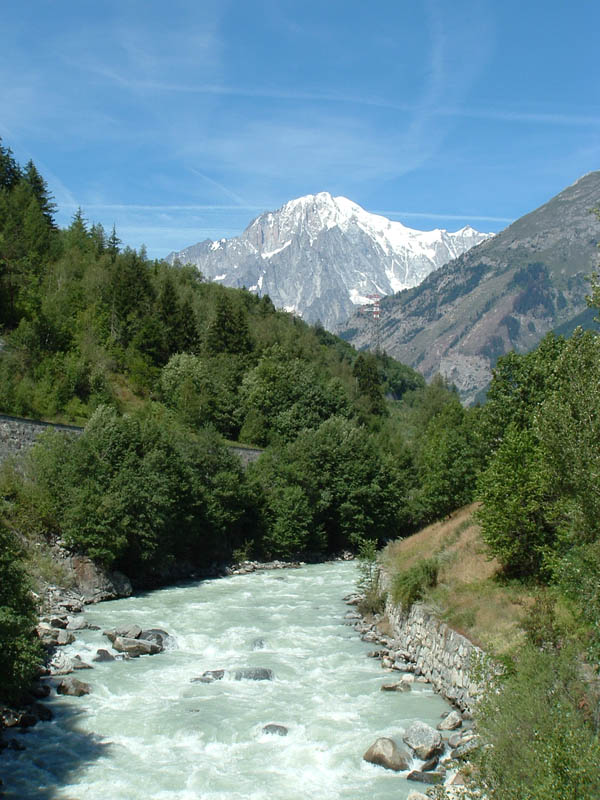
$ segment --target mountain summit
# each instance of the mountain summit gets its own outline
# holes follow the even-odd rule
[[[309,322],[320,320],[326,328],[333,330],[356,310],[356,306],[369,302],[369,294],[385,295],[418,285],[428,274],[491,236],[467,226],[453,233],[444,230],[418,231],[365,210],[345,197],[332,197],[327,191],[289,201],[275,212],[266,212],[255,219],[239,237],[215,241],[208,240],[170,254],[166,260],[195,264],[208,279],[234,287],[245,287],[270,296],[276,306],[298,314]]]

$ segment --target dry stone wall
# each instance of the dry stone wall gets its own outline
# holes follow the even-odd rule
[[[19,456],[26,452],[43,432],[49,429],[61,431],[73,435],[81,435],[83,428],[77,426],[61,425],[15,417],[0,414],[0,463],[11,457]],[[244,468],[251,462],[257,460],[263,451],[255,448],[230,445],[230,451],[239,457]]]
[[[0,463],[11,457],[18,456],[27,451],[41,434],[49,429],[59,430],[72,435],[81,435],[83,428],[65,425],[56,425],[40,421],[34,421],[16,417],[0,415]]]
[[[415,604],[407,611],[392,601],[389,589],[389,577],[384,573],[380,573],[380,583],[387,596],[385,611],[399,656],[411,665],[416,673],[424,676],[438,692],[463,711],[471,711],[483,688],[476,678],[483,665],[484,652],[463,636],[438,619],[420,603]]]

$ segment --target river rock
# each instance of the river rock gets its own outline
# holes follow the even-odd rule
[[[106,600],[121,597],[129,597],[132,593],[132,587],[128,577],[117,571],[112,572],[105,569],[85,556],[75,555],[70,558],[71,567],[74,573],[77,586],[86,603],[95,603]]]
[[[150,655],[160,653],[162,648],[154,643],[140,639],[133,638],[122,636],[117,636],[113,642],[113,648],[119,652],[124,653],[133,658],[143,655]]]
[[[256,681],[269,680],[273,680],[274,676],[272,669],[255,667],[257,668],[243,668],[235,670],[234,674],[234,678],[236,681],[245,680],[252,680]]]
[[[82,630],[87,628],[87,622],[83,616],[79,615],[80,616],[73,617],[69,620],[66,626],[67,630],[72,631],[77,631]]]
[[[95,656],[91,659],[95,662],[103,662],[114,661],[115,657],[106,649],[98,649]]]
[[[56,650],[48,663],[49,675],[69,675],[73,670],[73,662],[62,650]]]
[[[77,654],[73,657],[72,661],[73,669],[76,670],[92,669],[92,666],[88,663],[82,660],[81,656]]]
[[[379,737],[368,749],[363,756],[363,760],[395,771],[407,770],[410,759],[407,753],[399,748],[394,740],[386,737]]]
[[[251,644],[251,649],[254,650],[260,650],[265,648],[265,640],[262,638],[255,638]]]
[[[417,720],[408,727],[402,740],[414,751],[418,758],[425,760],[441,751],[443,746],[441,734],[433,728],[425,723]]]
[[[397,682],[382,684],[380,688],[381,691],[396,692],[405,692],[411,690],[411,686],[409,683],[402,681]]]
[[[285,726],[277,724],[266,724],[262,729],[263,733],[282,736],[287,736],[288,730]]]
[[[117,637],[122,637],[132,639],[138,639],[142,632],[142,628],[136,624],[130,624],[104,631],[103,634],[113,643]]]
[[[423,762],[420,768],[420,771],[425,772],[435,770],[439,763],[439,756],[434,756],[429,759]]]
[[[453,710],[437,725],[437,729],[441,731],[447,731],[454,730],[462,726],[462,718],[461,714],[457,710]]]
[[[471,739],[461,744],[456,748],[451,751],[451,757],[454,759],[462,759],[466,758],[469,754],[479,747],[479,741],[477,736],[473,736]]]
[[[433,785],[441,784],[444,780],[444,776],[438,773],[432,772],[424,772],[416,770],[413,770],[406,775],[407,780],[414,781],[426,784]]]
[[[168,649],[174,649],[176,646],[176,639],[166,631],[162,629],[151,628],[153,629],[142,630],[139,637],[141,639],[152,642],[159,646],[161,650]]]
[[[430,800],[430,798],[426,795],[420,792],[412,790],[413,791],[410,791],[407,797],[407,800]]]
[[[207,683],[211,683],[215,681],[222,680],[225,674],[225,670],[220,669],[218,670],[207,670],[199,677],[192,678],[191,681],[193,683],[198,682]]]
[[[53,628],[63,629],[67,628],[68,622],[67,617],[61,616],[52,616],[49,621],[50,626]]]
[[[91,693],[91,688],[88,684],[77,679],[71,676],[69,676],[62,679],[57,686],[57,693],[60,694],[75,696],[79,697]]]
[[[64,645],[72,643],[75,639],[74,634],[64,629],[52,627],[45,623],[40,623],[36,628],[38,636],[42,644],[48,647],[64,646]]]

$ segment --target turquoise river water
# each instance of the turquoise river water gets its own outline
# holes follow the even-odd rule
[[[416,684],[410,693],[381,692],[379,687],[390,679],[377,660],[365,657],[370,648],[343,618],[349,609],[342,598],[354,589],[358,571],[354,563],[337,562],[289,570],[274,570],[177,586],[86,608],[86,620],[105,629],[128,623],[167,629],[176,639],[177,648],[157,655],[99,664],[76,675],[91,684],[92,693],[79,699],[54,695],[49,702],[55,714],[53,722],[41,723],[21,736],[27,750],[0,754],[0,774],[5,782],[5,798],[63,800],[298,800],[316,796],[325,800],[404,800],[414,786],[401,774],[365,763],[361,756],[379,735],[400,739],[405,727],[417,718],[435,726],[448,705],[425,684]],[[190,682],[206,670],[243,668],[264,667],[273,670],[273,681],[234,680],[232,673],[210,684]],[[66,651],[90,661],[98,648],[109,646],[101,631],[84,630]],[[262,732],[269,722],[285,726],[289,732],[285,737]]]

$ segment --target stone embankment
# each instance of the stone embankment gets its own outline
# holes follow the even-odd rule
[[[387,596],[383,614],[374,616],[369,622],[361,621],[361,625],[366,626],[363,635],[369,636],[367,640],[384,646],[379,652],[384,667],[410,672],[426,678],[437,692],[462,711],[470,713],[483,688],[480,677],[485,652],[441,621],[422,604],[416,603],[409,609],[404,609],[393,602],[391,597],[389,576],[383,571],[379,575],[380,590]]]
[[[35,442],[40,435],[48,430],[60,431],[68,435],[81,435],[84,429],[82,427],[44,422],[0,414],[0,463],[11,457],[19,456],[25,453]],[[229,446],[230,452],[239,458],[244,468],[259,458],[263,450],[243,445],[232,445]]]
[[[378,645],[378,649],[369,652],[367,656],[381,659],[382,667],[392,674],[397,672],[397,678],[381,685],[381,690],[388,692],[411,692],[415,683],[427,683],[463,710],[446,712],[435,729],[417,720],[405,730],[401,743],[386,737],[381,737],[375,741],[363,756],[364,760],[391,770],[404,772],[407,780],[427,785],[444,785],[445,797],[459,797],[465,782],[461,769],[456,769],[480,743],[472,727],[470,705],[457,703],[458,696],[465,699],[465,694],[455,690],[453,670],[465,665],[459,664],[455,656],[466,657],[466,651],[460,649],[461,642],[454,641],[448,645],[455,631],[444,630],[447,649],[443,657],[436,646],[439,632],[429,616],[412,618],[390,603],[383,614],[370,615],[366,619],[358,610],[348,612],[345,619],[360,633],[362,640]],[[348,605],[359,606],[363,597],[359,595],[351,595],[344,599]],[[433,664],[450,662],[453,667],[431,669],[427,662],[428,657],[433,657]],[[412,800],[428,800],[428,796],[414,790],[409,796]],[[444,677],[437,684],[431,679],[437,674]]]

